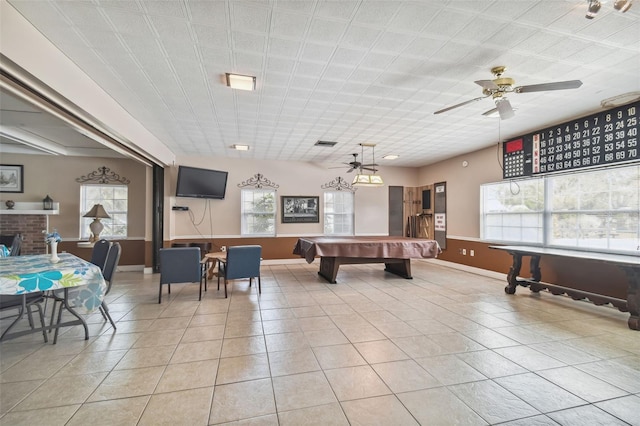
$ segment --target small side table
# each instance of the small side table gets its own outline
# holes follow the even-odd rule
[[[220,260],[226,260],[226,252],[221,251],[219,252],[206,253],[204,256],[205,261],[209,264],[207,278],[212,280],[213,276],[217,276],[217,272],[214,271]]]

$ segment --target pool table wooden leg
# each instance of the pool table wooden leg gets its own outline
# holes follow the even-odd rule
[[[321,257],[319,275],[326,279],[330,284],[336,284],[336,279],[340,263],[337,257]]]
[[[385,271],[395,274],[407,279],[412,279],[411,266],[410,259],[402,259],[402,261],[395,261],[392,263],[385,263]]]

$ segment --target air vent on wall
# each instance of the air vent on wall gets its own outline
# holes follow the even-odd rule
[[[336,146],[337,142],[331,141],[324,141],[319,140],[313,145],[317,146],[330,147]]]

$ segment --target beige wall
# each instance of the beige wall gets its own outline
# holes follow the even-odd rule
[[[177,177],[177,166],[165,169],[165,204],[166,208],[165,225],[165,239],[239,236],[241,232],[240,203],[241,189],[237,185],[260,173],[273,182],[280,185],[277,191],[278,199],[278,207],[280,211],[280,196],[286,195],[297,196],[320,196],[321,217],[323,205],[322,197],[325,190],[320,186],[340,176],[349,182],[353,177],[353,173],[345,173],[346,169],[330,169],[325,165],[302,162],[264,161],[223,158],[178,157],[178,164],[227,171],[229,172],[226,196],[224,200],[208,200],[174,197]],[[379,188],[359,188],[355,194],[356,206],[355,231],[359,235],[388,235],[388,185],[409,186],[418,186],[417,169],[382,166],[378,172],[383,178],[386,186]],[[323,234],[323,222],[311,224],[281,224],[279,210],[276,231],[278,236],[303,235]],[[189,206],[191,212],[171,211],[173,205]],[[192,217],[198,222],[203,221],[198,227],[192,223]]]
[[[51,229],[56,228],[62,237],[66,241],[79,239],[79,228],[80,218],[79,211],[80,185],[75,179],[95,171],[100,167],[105,166],[121,176],[130,179],[129,192],[128,238],[136,238],[141,239],[145,237],[146,214],[147,167],[135,161],[126,159],[82,157],[71,157],[40,155],[22,155],[1,153],[1,164],[18,164],[24,166],[24,194],[4,193],[0,194],[3,204],[8,198],[18,202],[39,202],[48,194],[54,201],[60,203],[60,214],[50,216],[49,225]]]
[[[349,181],[354,173],[345,173],[343,169],[328,169],[326,165],[298,162],[266,161],[220,158],[180,157],[178,164],[229,171],[226,200],[206,200],[174,197],[178,166],[165,168],[165,240],[185,238],[236,237],[240,235],[240,189],[237,185],[259,173],[278,184],[278,210],[281,195],[318,195],[321,199],[321,215],[323,206],[321,186],[340,176]],[[414,187],[443,181],[447,182],[448,236],[479,238],[479,186],[483,183],[501,180],[501,170],[497,161],[496,146],[417,169],[382,166],[379,173],[386,180],[383,188],[359,188],[356,192],[356,235],[386,235],[388,231],[388,185]],[[152,173],[150,168],[134,161],[125,159],[2,154],[2,164],[24,164],[25,194],[0,194],[1,201],[40,201],[48,194],[61,205],[61,215],[51,217],[50,225],[57,228],[66,240],[79,238],[79,184],[74,179],[104,166],[131,180],[130,195],[129,238],[151,239],[151,221]],[[281,224],[278,211],[277,236],[316,235],[323,233],[322,221],[316,224]],[[190,212],[171,211],[173,205],[190,206]],[[463,161],[469,162],[467,167],[462,166]]]
[[[418,180],[420,185],[432,184],[438,182],[446,182],[447,196],[447,237],[480,238],[480,185],[485,183],[498,181],[502,180],[502,171],[497,159],[502,157],[497,145],[488,148],[463,155],[431,165],[425,166],[418,170]],[[463,168],[463,161],[468,162],[467,166]]]

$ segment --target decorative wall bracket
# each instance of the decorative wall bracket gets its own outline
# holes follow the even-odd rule
[[[321,185],[321,189],[331,189],[339,191],[345,190],[353,192],[357,190],[353,185],[347,182],[341,177],[338,177],[328,183]]]
[[[251,178],[245,181],[244,181],[237,185],[239,188],[252,187],[259,189],[265,187],[269,188],[278,189],[279,185],[275,183],[264,177],[261,173],[257,173]]]
[[[95,171],[93,171],[88,174],[75,179],[77,183],[94,182],[104,184],[114,183],[129,184],[130,180],[116,173],[111,171],[108,167],[104,166],[99,168]]]

